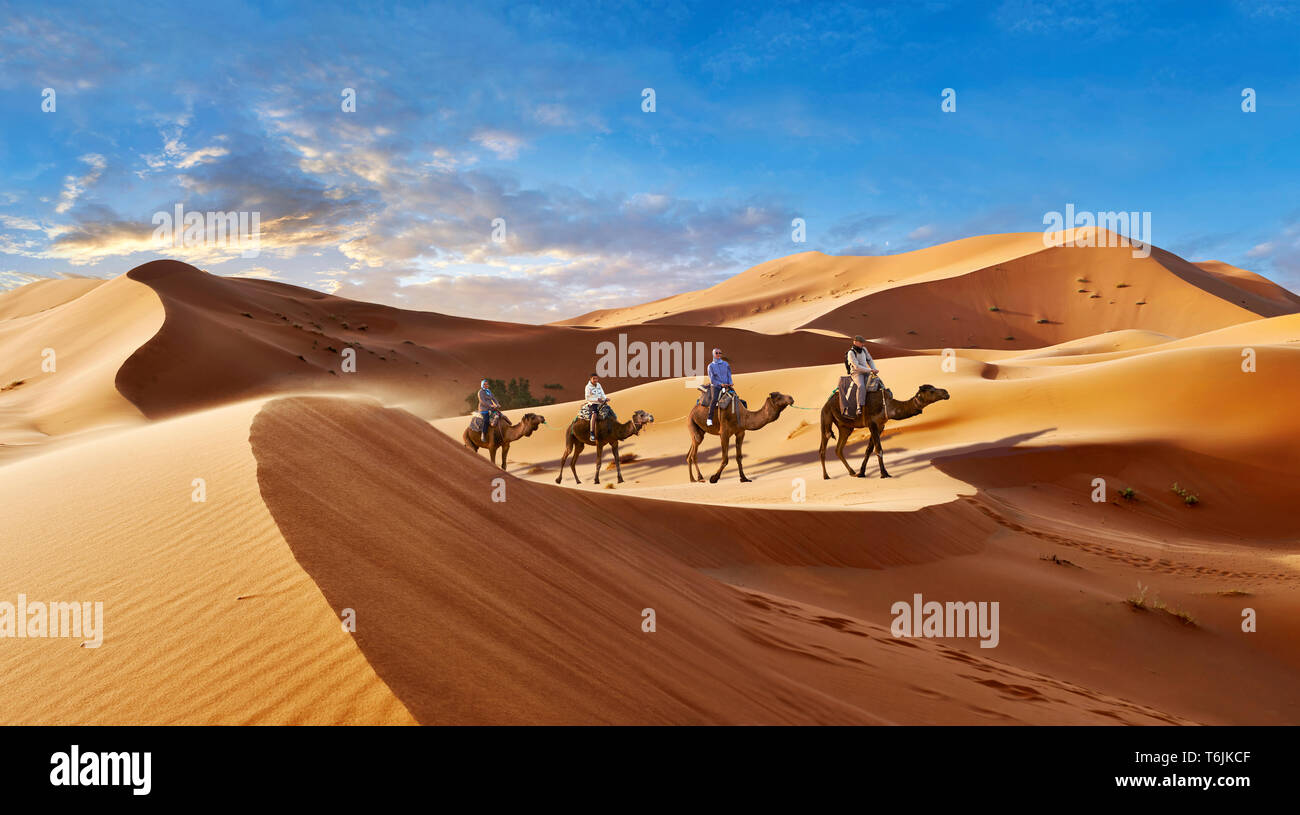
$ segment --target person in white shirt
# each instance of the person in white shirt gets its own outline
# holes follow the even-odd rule
[[[592,442],[596,441],[596,428],[601,406],[609,401],[599,382],[598,374],[592,373],[585,388],[584,397],[585,403],[589,410],[590,418],[589,437]]]
[[[846,366],[849,376],[853,377],[858,387],[858,410],[861,411],[865,405],[867,392],[867,374],[873,374],[878,375],[879,373],[869,352],[865,346],[866,341],[862,335],[855,335],[853,345],[846,354]]]

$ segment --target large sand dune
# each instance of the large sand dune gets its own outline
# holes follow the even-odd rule
[[[821,329],[851,336],[857,332],[885,343],[912,348],[1034,348],[1120,329],[1139,329],[1183,336],[1249,320],[1300,311],[1300,299],[1264,279],[1223,264],[1208,264],[1208,271],[1154,247],[1149,257],[1135,257],[1131,246],[1080,248],[1061,241],[1045,248],[1042,233],[1019,233],[966,239],[909,253],[874,257],[829,256],[812,251],[764,263],[715,286],[634,307],[594,312],[562,322],[571,325],[611,326],[647,323],[726,325],[768,332]]]
[[[1289,511],[1300,463],[1300,299],[1260,276],[1215,262],[1192,264],[1165,252],[1052,246],[1033,234],[985,236],[887,258],[834,258],[811,253],[769,262],[705,291],[549,326],[511,325],[380,307],[268,281],[223,279],[173,261],[157,261],[107,281],[50,280],[0,295],[0,581],[0,598],[105,602],[105,643],[90,649],[74,639],[0,639],[0,667],[12,693],[6,723],[250,722],[433,723],[1300,723],[1299,527]],[[726,348],[751,407],[776,390],[796,403],[744,441],[747,484],[738,483],[734,459],[717,484],[688,483],[684,464],[691,383],[673,376],[606,381],[620,415],[648,409],[657,421],[622,445],[624,483],[615,483],[607,450],[597,487],[591,447],[556,487],[563,433],[599,342],[697,341]],[[826,481],[818,459],[819,411],[841,371],[845,335],[868,334],[886,381],[900,399],[931,383],[952,397],[885,429],[884,459],[894,478],[853,478],[829,450]],[[556,395],[540,431],[512,445],[507,473],[461,446],[466,396],[481,376],[531,378],[534,393]],[[940,601],[999,601],[1002,634],[995,650],[968,638],[901,639],[890,636],[891,606],[918,593]],[[700,462],[707,475],[721,461],[717,437],[705,439]],[[357,373],[342,372],[338,354],[355,342]],[[866,445],[859,430],[846,450],[856,469]],[[1244,608],[1260,616],[1258,633],[1241,631]],[[1200,499],[1191,507],[1171,490],[1174,481]],[[655,609],[656,631],[642,630],[642,610]],[[41,368],[47,347],[58,356],[55,371]]]

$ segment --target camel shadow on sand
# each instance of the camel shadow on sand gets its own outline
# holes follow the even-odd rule
[[[999,439],[949,448],[929,449],[908,454],[909,448],[890,445],[890,433],[885,433],[885,465],[895,479],[931,466],[941,467],[942,463],[997,452],[1006,452],[1057,429],[1047,428],[1010,435]],[[753,479],[774,475],[785,468],[817,464],[820,459],[816,447],[807,451],[772,457],[745,456],[747,471]],[[638,454],[634,447],[624,452],[624,477],[629,482],[659,474],[676,468],[685,469],[685,454],[626,460],[628,456]],[[560,459],[555,457],[521,465],[514,472],[519,475],[557,472]],[[699,462],[705,471],[715,470],[721,459],[720,445],[699,450]],[[867,445],[866,438],[851,443],[845,455],[856,468],[860,464]],[[585,451],[578,468],[584,483],[590,483],[594,462],[594,452]],[[849,477],[829,449],[826,463],[829,469],[833,462],[840,470],[830,470],[832,478]],[[733,456],[721,479],[737,478],[733,447]],[[867,477],[879,478],[874,452],[866,470]],[[612,458],[607,448],[602,458],[602,479]]]

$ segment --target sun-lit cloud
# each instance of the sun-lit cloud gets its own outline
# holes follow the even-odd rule
[[[88,188],[92,186],[98,181],[107,165],[106,159],[102,155],[90,153],[80,157],[79,161],[88,165],[90,169],[81,176],[70,175],[65,178],[64,186],[59,198],[59,202],[55,208],[55,212],[60,214],[65,213],[73,207]]]
[[[520,150],[524,147],[525,143],[523,139],[516,135],[498,130],[483,130],[473,134],[473,141],[496,155],[499,159],[512,160],[518,157]]]

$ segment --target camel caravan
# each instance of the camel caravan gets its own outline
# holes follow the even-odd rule
[[[831,479],[826,467],[826,450],[829,439],[836,439],[835,453],[851,476],[863,478],[873,452],[876,456],[881,479],[890,477],[883,460],[883,432],[887,422],[907,419],[920,414],[927,406],[950,398],[948,391],[924,383],[910,399],[898,401],[883,383],[862,335],[857,335],[845,358],[846,372],[821,408],[819,456],[824,479]],[[717,470],[706,480],[716,484],[730,462],[730,442],[734,438],[736,466],[740,482],[750,482],[743,469],[743,444],[746,432],[757,431],[777,420],[785,409],[794,406],[794,397],[773,390],[755,410],[735,393],[731,369],[721,350],[716,348],[707,370],[709,384],[699,386],[700,395],[685,419],[691,443],[685,459],[691,483],[706,481],[698,463],[698,448],[708,435],[718,436],[723,456]],[[628,421],[620,422],[595,372],[586,384],[581,409],[564,430],[564,447],[555,484],[562,484],[567,463],[576,483],[582,483],[576,469],[578,457],[587,445],[594,445],[597,459],[593,482],[599,485],[603,447],[610,446],[618,483],[624,482],[618,443],[637,436],[656,419],[646,410],[635,410]],[[485,378],[478,393],[479,406],[462,438],[472,452],[487,448],[494,465],[498,448],[501,452],[501,466],[504,470],[510,444],[535,432],[546,420],[538,414],[527,413],[514,425],[505,417]],[[855,429],[867,429],[870,438],[861,464],[856,472],[843,453],[851,434]]]

